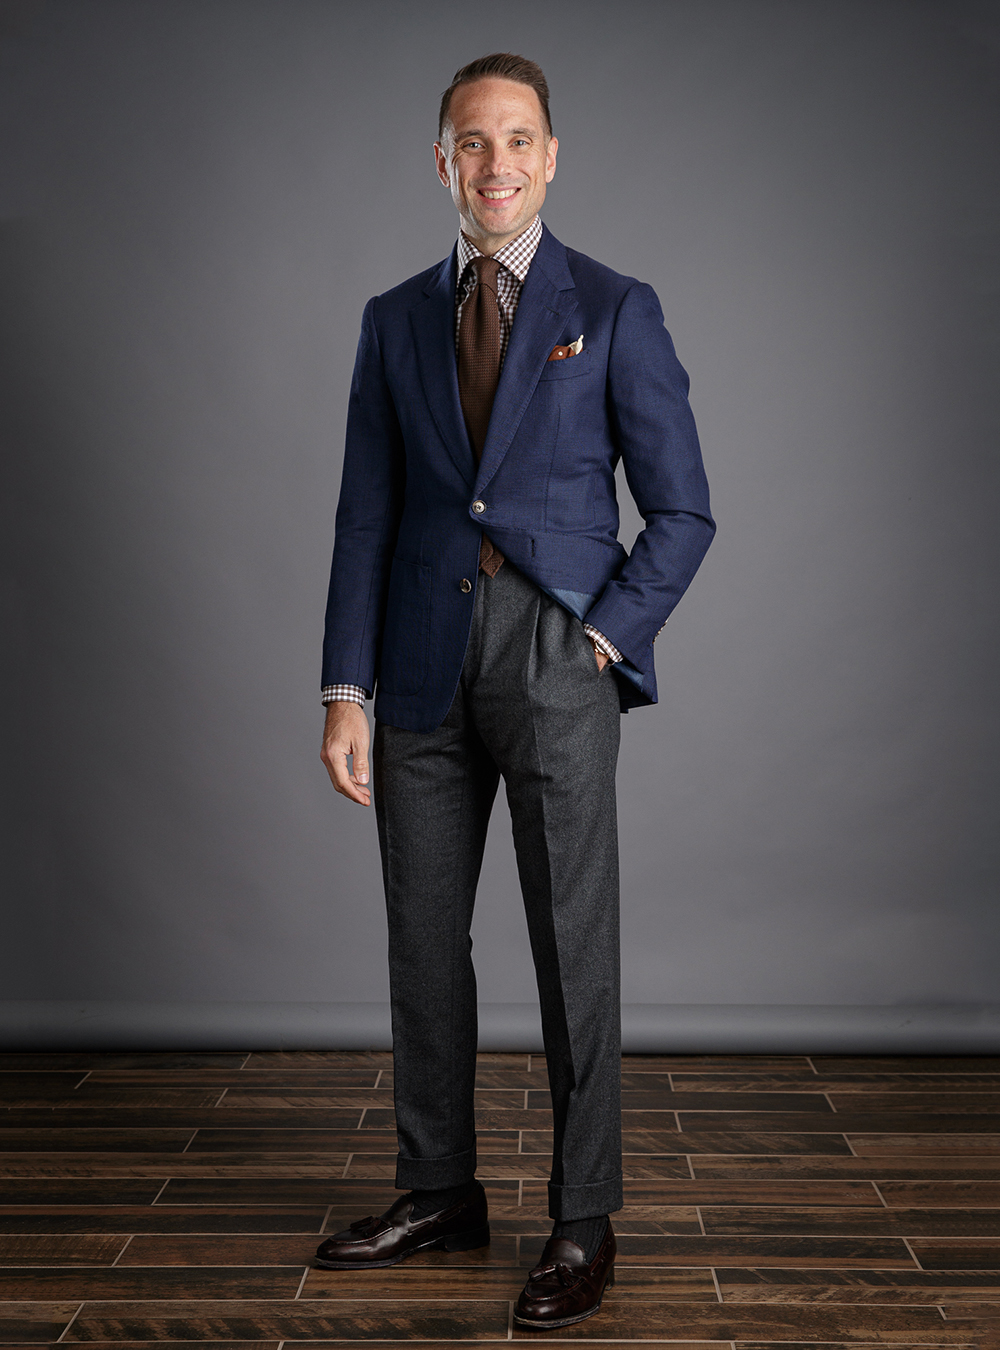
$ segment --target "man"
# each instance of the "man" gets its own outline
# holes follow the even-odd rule
[[[613,1274],[615,1243],[609,1215],[621,1206],[618,870],[614,785],[620,711],[656,701],[652,643],[699,565],[715,531],[686,386],[653,290],[561,245],[542,225],[538,215],[557,164],[545,80],[537,64],[501,53],[462,68],[442,99],[435,164],[458,209],[462,231],[450,258],[368,303],[352,387],[327,620],[323,697],[328,706],[322,756],[338,792],[363,805],[370,803],[366,698],[375,689],[374,789],[388,912],[398,1154],[396,1186],[407,1191],[383,1216],[360,1221],[321,1244],[317,1261],[334,1270],[387,1266],[418,1248],[471,1249],[490,1240],[485,1195],[475,1176],[476,991],[469,932],[487,825],[500,776],[505,784],[539,990],[554,1127],[550,1212],[556,1226],[515,1307],[519,1325],[564,1327],[596,1312]],[[645,524],[629,557],[618,543],[614,471],[620,457]]]

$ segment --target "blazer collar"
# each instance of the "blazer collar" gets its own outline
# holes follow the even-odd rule
[[[462,476],[471,488],[476,476],[475,458],[462,412],[458,385],[455,340],[455,296],[457,281],[457,244],[450,255],[433,272],[425,288],[425,299],[417,304],[410,314],[418,365],[426,399],[435,423],[448,452]]]

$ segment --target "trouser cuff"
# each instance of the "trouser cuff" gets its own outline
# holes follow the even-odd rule
[[[622,1177],[620,1173],[617,1177],[581,1186],[561,1186],[550,1183],[548,1187],[549,1215],[555,1221],[574,1221],[614,1213],[623,1207]]]
[[[477,1163],[476,1145],[468,1150],[458,1154],[434,1159],[416,1159],[397,1156],[395,1186],[400,1190],[423,1189],[444,1189],[462,1185],[474,1179]]]

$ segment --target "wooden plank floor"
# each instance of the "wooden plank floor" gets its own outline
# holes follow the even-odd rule
[[[614,1219],[619,1236],[618,1282],[599,1316],[558,1333],[523,1333],[512,1327],[512,1303],[547,1234],[548,1100],[544,1060],[538,1056],[483,1054],[479,1066],[480,1176],[489,1192],[493,1241],[483,1252],[418,1255],[397,1268],[358,1274],[315,1270],[309,1263],[321,1236],[391,1203],[394,1150],[391,1059],[388,1054],[306,1053],[292,1054],[0,1054],[0,1342],[25,1347],[48,1343],[149,1347],[162,1342],[200,1342],[208,1350],[278,1350],[283,1343],[390,1345],[523,1340],[668,1343],[685,1348],[729,1345],[742,1350],[825,1347],[1000,1347],[1000,1058],[626,1057],[623,1066],[626,1209]]]

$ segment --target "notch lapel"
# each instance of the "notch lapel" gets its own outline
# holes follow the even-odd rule
[[[553,345],[561,338],[568,319],[576,309],[575,285],[566,261],[566,248],[546,228],[527,274],[518,305],[496,395],[474,490],[479,497],[500,466],[523,416]]]
[[[449,258],[443,262],[426,288],[426,299],[409,312],[423,391],[434,422],[450,456],[470,488],[474,484],[476,464],[460,403],[455,346],[455,301],[457,254],[457,245]]]

